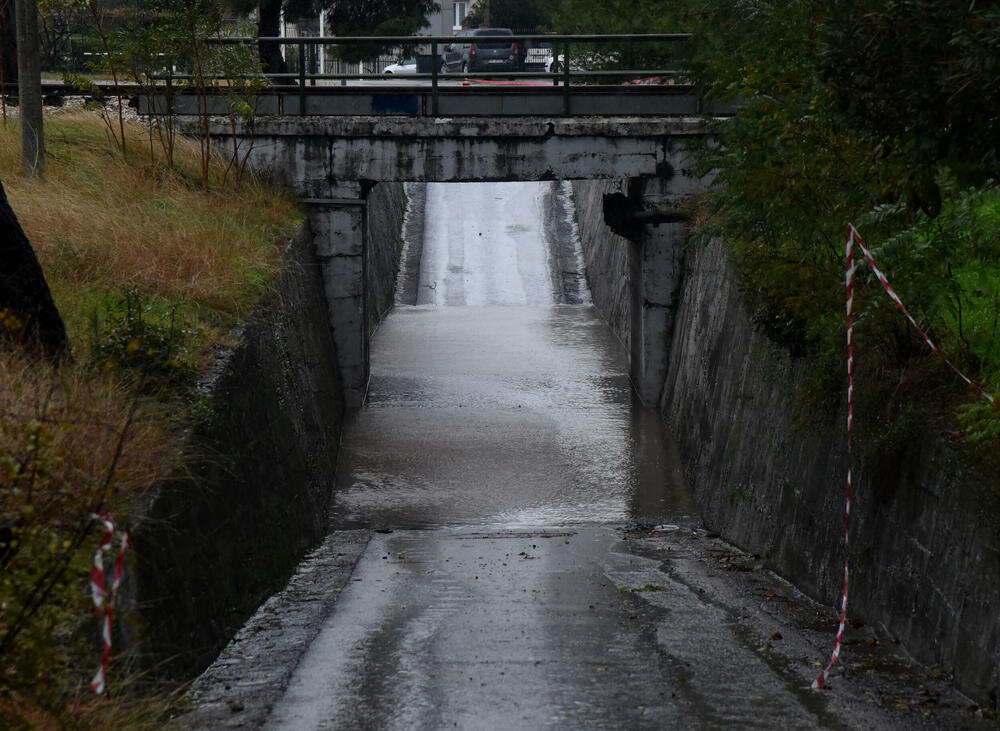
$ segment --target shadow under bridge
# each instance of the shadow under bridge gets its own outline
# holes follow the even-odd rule
[[[678,288],[684,237],[684,200],[702,189],[683,145],[686,139],[705,134],[703,120],[691,117],[522,117],[288,116],[257,120],[251,125],[212,124],[213,139],[232,151],[234,143],[248,153],[251,167],[295,191],[308,208],[317,254],[322,267],[330,321],[343,377],[346,404],[357,407],[363,403],[369,379],[368,346],[370,331],[366,290],[368,286],[367,194],[379,182],[460,182],[625,179],[627,194],[605,202],[605,221],[628,240],[633,296],[633,335],[630,350],[631,375],[638,394],[647,403],[655,403],[666,366],[674,295]]]

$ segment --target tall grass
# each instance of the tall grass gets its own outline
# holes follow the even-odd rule
[[[290,233],[297,219],[292,199],[251,179],[238,190],[207,192],[201,189],[197,146],[179,141],[175,172],[139,154],[124,160],[107,140],[104,125],[94,114],[80,113],[46,121],[46,141],[48,156],[45,179],[24,179],[14,173],[19,167],[19,131],[16,124],[0,132],[0,171],[12,205],[60,299],[55,303],[64,311],[91,306],[85,296],[96,289],[114,292],[137,285],[144,292],[201,309],[220,321],[247,314],[280,264],[280,238]],[[146,136],[146,129],[132,124],[126,133],[140,141]],[[218,165],[213,174],[220,180],[222,167]],[[71,326],[79,319],[68,315]],[[74,340],[85,333],[70,333]]]
[[[64,708],[71,698],[86,694],[87,684],[99,661],[96,647],[97,625],[93,620],[88,593],[88,573],[101,531],[91,515],[110,510],[127,521],[127,513],[161,472],[175,442],[169,427],[131,391],[107,374],[98,374],[81,363],[66,365],[56,372],[46,365],[7,353],[0,360],[0,527],[0,727],[57,727],[68,722]],[[77,718],[70,725],[82,725],[85,719]]]
[[[171,696],[141,699],[124,692],[114,666],[108,694],[98,700],[86,687],[98,663],[97,630],[87,594],[87,573],[101,533],[90,517],[93,512],[110,509],[124,528],[146,489],[173,464],[191,401],[189,374],[204,354],[261,300],[280,265],[283,243],[301,219],[290,196],[247,177],[238,189],[223,189],[223,164],[212,166],[213,191],[202,189],[198,146],[179,139],[174,170],[134,151],[126,161],[106,137],[105,125],[95,114],[77,113],[46,119],[47,162],[45,179],[21,178],[17,124],[0,129],[0,173],[11,204],[41,262],[73,345],[74,360],[57,371],[9,352],[0,352],[0,728],[106,728],[110,725],[152,729]],[[147,131],[134,124],[125,133],[141,142]]]

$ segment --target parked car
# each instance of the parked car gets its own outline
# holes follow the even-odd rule
[[[470,30],[461,30],[458,35],[460,40],[448,45],[441,54],[441,72],[460,71],[464,73],[475,71],[515,71],[522,70],[524,58],[523,43],[518,44],[513,37],[513,32],[507,28],[481,28]],[[482,36],[511,36],[510,41],[486,41],[476,42],[476,38]]]
[[[524,71],[541,72],[550,72],[554,60],[551,48],[543,46],[537,47],[530,47],[526,49],[523,67]]]
[[[417,62],[416,58],[402,58],[399,62],[386,66],[383,71],[384,74],[395,75],[412,75],[417,73]]]

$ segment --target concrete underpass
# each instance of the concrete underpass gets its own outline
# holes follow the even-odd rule
[[[852,659],[825,693],[808,689],[832,641],[834,615],[702,528],[674,449],[657,414],[634,398],[626,352],[591,306],[575,229],[571,188],[561,183],[437,184],[409,191],[425,197],[423,238],[406,241],[396,307],[379,329],[371,346],[371,382],[365,404],[346,425],[329,536],[284,591],[267,602],[193,690],[201,709],[180,722],[195,727],[243,726],[288,729],[850,728],[969,727],[960,696],[947,696],[953,708],[928,718],[915,714],[918,672],[893,645],[872,643],[873,627],[851,627]],[[898,696],[904,713],[884,701]]]

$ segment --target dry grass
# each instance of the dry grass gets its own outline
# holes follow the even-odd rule
[[[81,113],[46,119],[47,160],[44,180],[21,178],[19,130],[15,121],[0,130],[0,173],[10,201],[41,262],[74,346],[75,361],[57,371],[0,351],[0,543],[17,541],[13,553],[0,546],[0,643],[19,622],[23,626],[0,660],[0,728],[152,728],[174,697],[136,697],[121,687],[98,699],[85,688],[96,667],[96,626],[87,594],[87,573],[99,536],[89,517],[96,510],[111,510],[123,526],[144,492],[173,464],[191,397],[188,391],[140,388],[135,380],[91,365],[92,323],[124,290],[135,287],[155,313],[179,312],[185,328],[199,333],[186,344],[204,352],[262,298],[280,265],[282,243],[300,221],[291,198],[245,177],[241,190],[221,189],[222,165],[214,167],[214,192],[200,189],[197,146],[178,140],[176,171],[151,160],[145,128],[129,126],[129,155],[125,159],[107,139],[102,121],[95,114]],[[55,566],[63,576],[28,624],[19,619]],[[123,327],[111,318],[104,327]]]
[[[57,373],[51,367],[7,353],[0,360],[0,460],[12,459],[19,462],[41,459],[43,449],[51,459],[40,478],[68,489],[51,494],[23,491],[13,496],[0,490],[0,509],[6,510],[34,497],[34,513],[44,512],[60,524],[71,521],[83,508],[91,512],[109,507],[109,503],[138,496],[161,474],[165,458],[171,453],[170,425],[157,418],[151,404],[134,408],[135,392],[112,377],[79,364],[63,365]],[[35,431],[42,435],[40,439],[28,439]]]
[[[156,731],[164,728],[166,721],[181,701],[176,693],[165,692],[140,699],[131,696],[125,704],[121,697],[111,694],[96,696],[86,688],[73,696],[67,703],[66,713],[47,711],[39,707],[30,696],[16,693],[0,698],[0,722],[7,724],[2,727],[14,731],[65,731],[69,728],[78,731],[106,731],[110,729],[122,729],[130,731]]]
[[[223,320],[243,316],[257,300],[281,262],[278,242],[298,220],[292,199],[249,179],[239,191],[205,192],[197,182],[198,147],[179,138],[176,157],[178,172],[166,171],[160,163],[151,162],[145,127],[130,125],[127,159],[117,152],[107,139],[102,121],[94,114],[81,112],[46,120],[46,167],[44,180],[22,178],[19,174],[19,128],[14,122],[0,132],[0,172],[8,197],[52,284],[60,310],[74,309],[78,303],[59,301],[58,296],[74,297],[95,289],[114,292],[136,285],[148,294],[203,308]],[[213,173],[221,178],[221,163]]]
[[[98,661],[93,642],[97,632],[87,593],[87,571],[102,531],[90,517],[96,512],[111,511],[122,525],[129,525],[128,513],[165,467],[176,437],[144,402],[110,378],[79,365],[64,366],[57,373],[48,366],[7,353],[0,360],[0,488],[0,524],[7,532],[0,555],[2,598],[0,602],[0,647],[4,647],[0,679],[0,726],[53,727],[66,724],[66,694],[81,696]],[[81,704],[80,709],[100,708]]]

